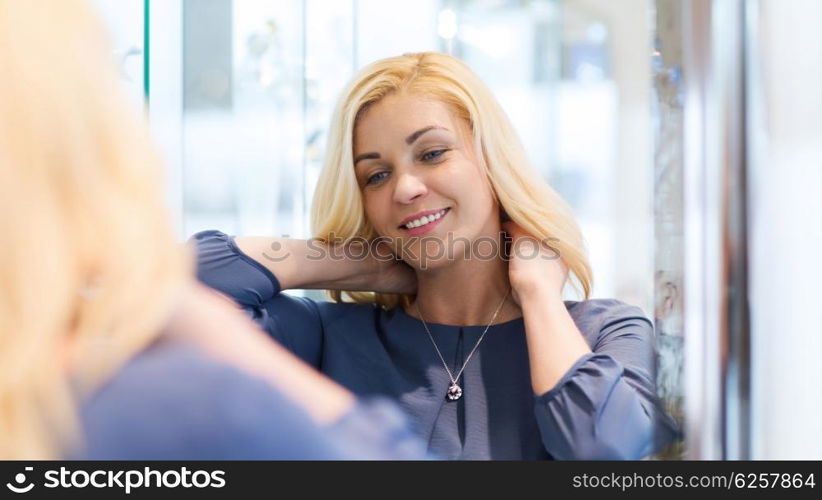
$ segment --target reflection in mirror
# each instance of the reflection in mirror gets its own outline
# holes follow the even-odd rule
[[[407,52],[442,51],[464,59],[489,86],[510,117],[532,161],[547,180],[571,204],[583,229],[594,273],[593,297],[613,297],[641,307],[656,323],[660,353],[658,380],[671,414],[681,416],[681,256],[678,249],[681,227],[677,186],[681,160],[676,145],[679,115],[677,70],[673,3],[644,0],[475,0],[307,0],[303,2],[232,0],[182,1],[182,108],[178,139],[181,155],[182,232],[185,237],[204,229],[217,228],[236,235],[265,234],[309,238],[308,211],[324,151],[326,131],[337,95],[355,71],[374,60]],[[299,292],[320,300],[322,292]],[[667,451],[664,458],[677,458],[677,451]],[[163,75],[152,74],[152,80],[162,82]]]

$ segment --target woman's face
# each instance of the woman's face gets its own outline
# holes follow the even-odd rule
[[[371,106],[359,117],[354,133],[354,150],[355,172],[362,194],[366,216],[378,234],[391,243],[395,253],[417,269],[439,268],[458,258],[462,259],[479,237],[487,237],[489,241],[498,242],[500,225],[498,207],[477,157],[469,123],[454,114],[448,106],[439,101],[402,92],[389,95]],[[481,252],[488,255],[487,245]]]

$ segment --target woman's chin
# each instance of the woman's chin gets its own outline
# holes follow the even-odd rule
[[[433,272],[444,269],[453,264],[453,261],[445,257],[435,259],[426,258],[412,261],[405,260],[409,265],[417,271],[422,273]]]

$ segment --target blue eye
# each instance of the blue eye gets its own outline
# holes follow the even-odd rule
[[[421,157],[422,161],[430,161],[435,160],[441,157],[448,149],[442,149],[440,150],[435,150],[424,153]]]
[[[388,174],[389,173],[384,171],[382,172],[378,172],[372,175],[366,180],[366,184],[368,185],[376,183],[381,181],[386,177],[382,177]]]

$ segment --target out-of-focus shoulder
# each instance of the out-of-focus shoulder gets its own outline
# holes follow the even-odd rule
[[[192,345],[173,342],[158,342],[135,356],[105,384],[86,400],[81,410],[85,444],[71,458],[110,460],[255,459],[299,459],[338,458],[337,454],[310,423],[307,414],[266,382],[231,366],[215,361]]]

